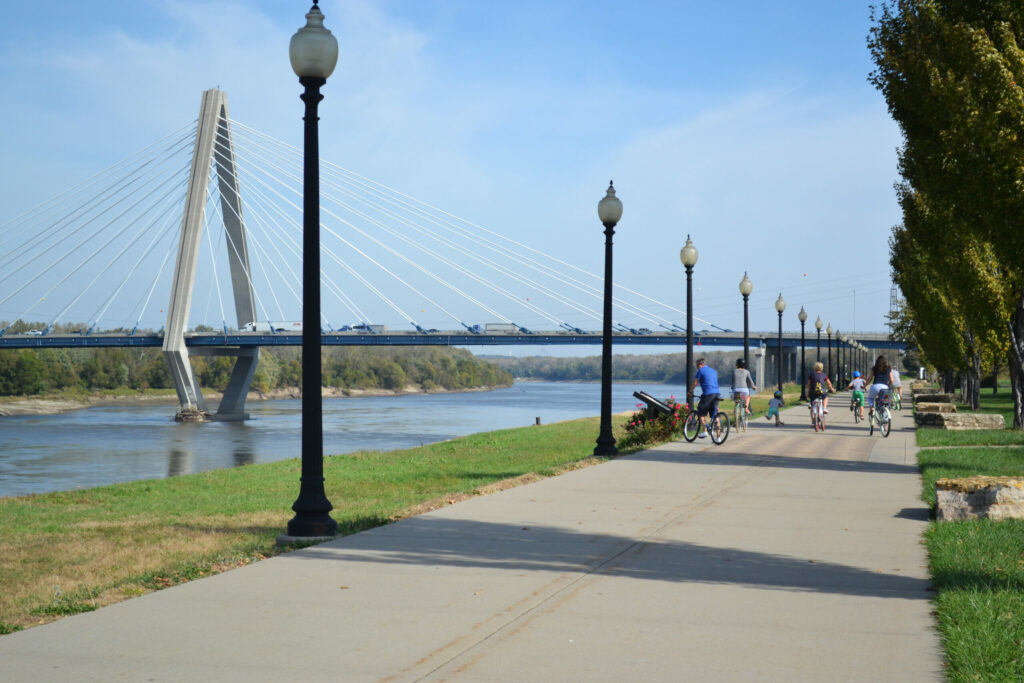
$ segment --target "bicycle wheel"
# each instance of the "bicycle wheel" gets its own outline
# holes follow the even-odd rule
[[[852,412],[853,412],[855,424],[860,422],[860,407],[854,403]]]
[[[728,418],[724,413],[718,413],[711,421],[711,440],[717,445],[724,443],[728,437],[730,426]]]
[[[695,410],[688,413],[688,414],[684,424],[683,434],[684,438],[687,442],[693,442],[697,437],[700,427],[700,422]]]
[[[883,437],[888,437],[890,433],[891,429],[891,417],[887,409],[882,413],[880,425],[880,430]]]

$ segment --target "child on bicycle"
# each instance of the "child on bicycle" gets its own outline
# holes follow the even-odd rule
[[[765,416],[766,420],[770,420],[773,416],[775,419],[775,426],[784,426],[784,423],[781,421],[779,411],[784,405],[783,396],[782,392],[777,390],[774,394],[773,398],[769,401],[768,414]]]
[[[866,383],[859,371],[852,372],[853,378],[847,388],[852,390],[851,407],[851,411],[857,409],[862,420],[864,417],[863,409],[865,401],[865,391]]]
[[[733,372],[732,386],[733,398],[736,402],[742,401],[747,414],[751,414],[750,405],[751,392],[757,392],[757,388],[753,381],[750,373],[746,368],[746,362],[742,357],[736,360],[736,368]]]
[[[834,393],[835,389],[827,375],[823,371],[823,364],[817,361],[814,365],[814,370],[808,380],[807,390],[807,394],[810,400],[821,398],[823,401],[823,413],[828,415],[828,392]]]

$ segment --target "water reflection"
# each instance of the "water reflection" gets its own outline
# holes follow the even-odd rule
[[[175,408],[170,404],[106,405],[59,415],[0,417],[0,497],[103,485],[123,481],[176,476],[209,470],[299,457],[301,443],[301,400],[250,402],[247,407],[252,417],[250,421],[198,424],[176,423],[171,419]],[[538,416],[543,424],[600,414],[600,384],[529,382],[490,392],[334,399],[323,401],[324,454],[339,454],[362,450],[390,450],[413,447],[472,433],[534,424]],[[644,389],[658,397],[685,395],[682,386],[614,384],[612,411],[621,412],[634,409],[633,391]]]

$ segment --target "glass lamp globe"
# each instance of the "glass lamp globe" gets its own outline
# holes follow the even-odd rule
[[[321,78],[325,80],[333,73],[338,60],[338,44],[336,38],[323,25],[324,16],[315,2],[313,6],[306,15],[307,23],[295,33],[291,39],[289,50],[290,61],[294,72],[301,78]]]
[[[684,266],[692,267],[697,263],[699,254],[698,251],[692,242],[688,234],[686,242],[680,253],[680,260]]]
[[[603,225],[616,225],[621,218],[623,208],[621,200],[617,197],[612,182],[610,181],[606,194],[599,202],[598,207],[599,218]]]

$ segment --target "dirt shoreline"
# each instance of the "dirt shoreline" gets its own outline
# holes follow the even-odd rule
[[[0,399],[0,417],[28,415],[51,415],[103,405],[141,403],[159,403],[174,405],[179,401],[174,394],[139,394],[112,396],[93,395],[82,399],[15,397],[8,399]],[[401,390],[375,389],[353,389],[345,390],[334,387],[323,387],[322,398],[351,398],[421,394],[483,392],[506,387],[498,386],[477,387],[455,390],[439,389],[427,391],[418,385],[409,385]],[[300,387],[291,387],[264,392],[251,391],[247,396],[247,401],[290,399],[302,398]],[[208,390],[203,392],[204,398],[215,405],[221,398],[222,393]]]

